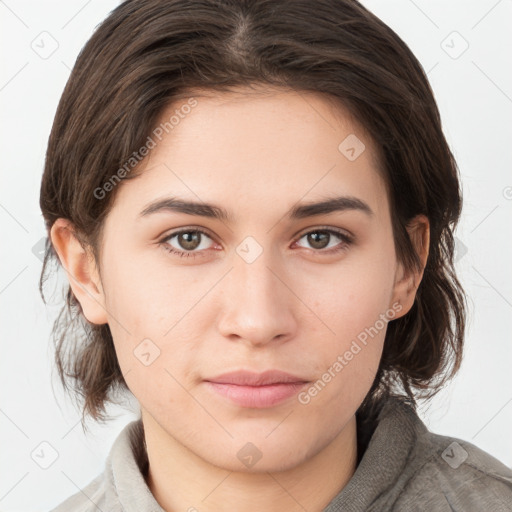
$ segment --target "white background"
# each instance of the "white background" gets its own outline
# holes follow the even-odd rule
[[[33,251],[45,233],[39,205],[39,190],[46,146],[57,104],[77,55],[97,25],[118,2],[103,0],[69,0],[65,2],[0,0],[2,65],[0,87],[2,159],[1,164],[0,214],[2,259],[0,264],[1,370],[0,430],[2,445],[0,484],[0,511],[46,511],[76,492],[101,472],[113,441],[126,423],[137,417],[136,403],[132,400],[131,409],[110,408],[116,419],[104,426],[89,423],[92,432],[86,436],[80,427],[79,414],[64,397],[55,375],[52,388],[53,349],[48,337],[59,306],[57,294],[52,300],[54,306],[45,307],[37,290],[42,263]],[[432,431],[470,441],[512,467],[512,404],[511,367],[512,292],[511,263],[512,174],[511,167],[512,76],[510,72],[512,4],[511,0],[414,0],[366,0],[362,3],[393,28],[406,42],[427,71],[440,109],[445,133],[457,159],[462,174],[464,201],[463,217],[458,232],[458,272],[469,297],[470,310],[464,363],[456,379],[433,400],[429,409],[420,408],[421,417]],[[39,443],[48,442],[59,456],[46,470],[35,463],[31,453],[43,453],[49,463],[53,450]],[[46,36],[46,48],[59,44],[54,54],[43,59],[31,48]]]

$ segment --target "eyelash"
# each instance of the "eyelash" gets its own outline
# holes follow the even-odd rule
[[[302,234],[295,240],[298,241],[307,235],[313,233],[326,233],[333,234],[343,241],[337,247],[326,250],[320,249],[319,250],[311,249],[316,253],[322,255],[333,255],[348,249],[348,248],[353,242],[353,238],[345,233],[331,228],[317,228]],[[171,233],[160,242],[160,245],[168,252],[181,257],[196,257],[203,251],[179,251],[166,243],[171,239],[183,233],[201,233],[209,238],[213,238],[205,231],[198,228],[186,229]]]

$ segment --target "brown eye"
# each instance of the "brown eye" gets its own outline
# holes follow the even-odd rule
[[[324,249],[328,244],[330,240],[331,236],[330,234],[324,231],[316,231],[318,232],[313,232],[306,235],[307,237],[307,241],[316,249]]]
[[[310,248],[318,252],[323,252],[331,254],[347,248],[353,241],[351,237],[344,233],[330,229],[317,229],[303,234],[299,239],[300,240],[306,238],[307,242],[310,246]],[[336,243],[336,239],[341,240],[341,242]],[[333,244],[329,245],[333,240]]]
[[[195,229],[190,229],[186,230],[182,230],[171,234],[161,241],[161,245],[167,250],[182,257],[195,257],[205,250],[209,248],[208,246],[204,247],[203,240],[206,238],[211,240],[207,233],[201,230]],[[175,245],[174,245],[169,242],[176,238]]]
[[[178,243],[183,249],[188,250],[193,250],[197,248],[200,244],[200,239],[202,235],[197,232],[191,232],[182,232],[176,235]]]

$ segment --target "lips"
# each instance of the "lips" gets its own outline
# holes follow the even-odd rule
[[[245,371],[241,371],[229,372],[212,378],[204,379],[207,381],[222,384],[230,384],[244,386],[260,386],[283,383],[303,383],[308,382],[307,379],[278,370],[268,370],[262,373],[256,373]]]
[[[298,376],[278,370],[269,370],[262,373],[256,373],[245,371],[239,371],[227,373],[205,380],[205,384],[210,391],[233,404],[239,407],[256,408],[269,408],[289,400],[308,384],[308,381]]]

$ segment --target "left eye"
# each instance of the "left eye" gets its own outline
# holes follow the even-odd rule
[[[168,251],[181,257],[195,257],[203,252],[196,249],[208,249],[208,247],[201,247],[204,237],[211,239],[211,237],[204,231],[197,229],[192,230],[184,230],[173,233],[168,236],[161,241],[161,245]],[[312,249],[319,253],[333,254],[346,249],[353,242],[352,237],[345,233],[331,229],[316,229],[300,235],[296,243],[303,238],[307,238],[307,242],[312,245]],[[333,235],[342,242],[329,247],[329,243],[332,239]],[[168,242],[177,237],[179,247],[175,247]]]
[[[310,231],[302,235],[299,240],[307,236],[308,243],[313,245],[313,249],[317,249],[319,251],[327,253],[333,253],[347,248],[352,242],[352,238],[348,235],[339,231],[330,229],[319,229]],[[329,243],[332,239],[333,235],[342,241],[342,242],[329,247]]]

